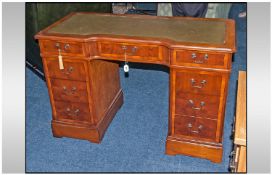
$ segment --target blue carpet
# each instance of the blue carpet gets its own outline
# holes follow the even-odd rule
[[[122,107],[118,112],[108,129],[101,144],[94,144],[87,141],[67,138],[58,139],[53,137],[51,131],[51,109],[46,84],[30,70],[26,68],[26,172],[228,172],[229,157],[232,147],[232,141],[230,138],[235,108],[236,90],[236,83],[238,70],[246,70],[246,18],[237,18],[239,12],[245,10],[245,5],[235,4],[231,9],[230,18],[236,19],[237,41],[238,52],[234,56],[233,67],[230,79],[226,111],[224,137],[224,151],[223,162],[220,164],[213,163],[207,160],[180,155],[176,156],[168,156],[164,154],[168,123],[168,94],[169,74],[165,71],[161,71],[161,66],[152,66],[156,69],[145,69],[131,68],[129,77],[125,77],[122,70],[120,69],[121,83],[124,93],[124,103]]]

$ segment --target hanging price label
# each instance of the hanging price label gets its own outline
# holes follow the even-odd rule
[[[126,63],[124,66],[124,72],[129,72],[129,67]]]
[[[59,50],[59,54],[58,58],[59,62],[59,69],[62,70],[64,69],[63,61],[60,49]]]
[[[129,67],[127,63],[127,55],[126,54],[127,46],[123,45],[125,46],[122,46],[122,48],[124,51],[124,58],[125,64],[123,68],[124,68],[124,72],[127,72],[125,73],[129,72]]]

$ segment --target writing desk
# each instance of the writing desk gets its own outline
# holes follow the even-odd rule
[[[135,15],[120,15],[89,13],[72,13],[38,33],[35,37],[39,42],[52,110],[53,117],[52,122],[52,132],[55,137],[69,137],[88,140],[96,143],[100,143],[107,128],[123,102],[123,94],[120,86],[119,67],[118,63],[107,60],[160,64],[168,66],[170,70],[169,97],[169,116],[168,135],[166,141],[166,154],[171,155],[181,154],[209,159],[214,162],[221,162],[223,149],[222,142],[225,108],[229,77],[231,69],[232,54],[235,50],[235,21],[223,19],[209,19],[174,17],[162,17]]]

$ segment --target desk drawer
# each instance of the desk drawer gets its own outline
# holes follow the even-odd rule
[[[212,120],[200,118],[192,117],[188,117],[179,115],[175,115],[174,133],[177,135],[189,136],[195,138],[201,139],[202,138],[204,139],[215,140],[216,138],[217,120]]]
[[[43,52],[49,53],[51,54],[58,55],[59,53],[58,49],[61,49],[61,54],[64,55],[79,56],[83,56],[84,54],[83,47],[83,43],[70,42],[50,40],[42,40],[40,44],[41,50]]]
[[[73,81],[64,80],[56,79],[50,79],[52,90],[54,100],[68,101],[71,102],[79,102],[88,103],[88,99],[87,86],[85,82]]]
[[[58,120],[75,121],[86,122],[90,122],[91,117],[89,108],[88,103],[75,103],[63,102],[55,101],[55,106]]]
[[[204,71],[198,72],[180,71],[176,71],[176,93],[180,93],[180,91],[184,92],[201,94],[214,95],[220,95],[222,83],[222,75],[214,73],[208,72],[202,72]]]
[[[212,96],[204,95],[192,94],[182,93],[178,93],[176,94],[175,107],[175,113],[178,114],[182,114],[191,116],[195,116],[207,118],[217,119],[219,109],[220,97],[221,96]]]
[[[131,43],[121,43],[103,42],[99,42],[98,45],[99,51],[99,55],[103,57],[114,58],[119,58],[120,60],[124,60],[124,55],[126,52],[127,57],[132,59],[145,61],[146,60],[162,60],[162,57],[160,53],[161,52],[159,46],[153,45],[147,45]]]
[[[64,69],[59,69],[59,65],[58,58],[54,58],[50,57],[51,58],[44,58],[44,62],[48,71],[48,76],[51,78],[56,78],[73,80],[86,81],[87,64],[85,61],[81,60],[67,59],[69,58],[63,58]]]
[[[230,59],[228,54],[211,52],[207,52],[203,51],[204,52],[198,51],[196,51],[174,50],[172,54],[173,54],[173,62],[171,62],[175,65],[187,66],[198,67],[219,68],[229,68],[231,59]]]

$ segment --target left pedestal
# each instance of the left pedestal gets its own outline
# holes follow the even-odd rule
[[[62,60],[64,69],[60,69],[59,64],[59,60],[57,55],[46,55],[42,55],[45,73],[53,116],[52,123],[52,132],[55,137],[68,137],[88,140],[95,143],[100,143],[106,130],[116,113],[123,103],[123,94],[120,87],[119,70],[119,64],[100,60],[92,60],[88,58],[65,55],[62,56]]]

